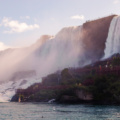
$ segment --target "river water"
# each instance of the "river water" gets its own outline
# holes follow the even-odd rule
[[[76,105],[54,104],[36,103],[0,103],[0,120],[120,120],[120,106],[116,106],[98,105]]]

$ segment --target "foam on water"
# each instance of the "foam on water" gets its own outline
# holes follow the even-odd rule
[[[9,81],[6,83],[4,83],[0,84],[0,102],[6,102],[10,101],[12,97],[15,93],[15,92],[18,88],[21,89],[25,89],[31,85],[35,83],[37,83],[41,82],[41,79],[39,78],[27,78],[25,79],[21,79],[17,81]]]

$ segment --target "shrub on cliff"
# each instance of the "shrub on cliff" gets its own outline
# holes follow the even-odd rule
[[[110,76],[104,75],[106,76],[100,76],[96,78],[93,86],[91,87],[94,99],[95,100],[101,102],[106,102],[104,103],[108,102],[109,103],[113,102],[117,102],[119,101],[120,103],[120,82],[119,78],[116,77],[118,76]]]

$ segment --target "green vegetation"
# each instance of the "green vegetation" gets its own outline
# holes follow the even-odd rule
[[[57,94],[56,93],[58,92],[51,90],[41,90],[35,93],[36,94],[31,94],[27,100],[28,101],[37,101],[35,102],[40,101],[47,101],[51,99],[56,98]]]
[[[80,99],[77,93],[76,95],[76,91],[83,91],[84,95],[86,91],[90,95],[92,95],[93,99],[94,102],[105,103],[105,104],[116,103],[120,103],[120,59],[120,55],[119,54],[115,54],[109,59],[104,61],[98,62],[91,66],[92,65],[85,66],[84,68],[74,69],[70,69],[66,68],[61,71],[62,72],[57,72],[49,75],[46,77],[44,77],[42,83],[35,84],[20,92],[17,92],[15,96],[13,97],[15,101],[18,99],[19,96],[21,99],[21,101],[34,101],[39,102],[44,101],[48,101],[53,98],[60,102],[61,98],[63,99],[63,96],[70,96],[70,100],[72,98],[76,98],[80,100],[82,100],[82,96]],[[108,70],[109,71],[105,73],[106,70]],[[107,66],[107,67],[104,66],[108,65]]]
[[[43,78],[43,80],[42,84],[44,85],[48,85],[52,86],[60,84],[59,83],[59,74],[55,73],[48,75],[47,77]]]
[[[99,102],[106,103],[110,104],[108,103],[120,102],[120,98],[119,100],[120,96],[120,77],[113,75],[109,75],[111,76],[103,75],[105,76],[96,77],[94,81],[94,85],[90,87],[90,89],[92,92],[94,99],[95,100]]]

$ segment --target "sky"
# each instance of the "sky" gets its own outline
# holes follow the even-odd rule
[[[63,27],[76,26],[82,25],[82,24],[88,20],[92,20],[107,16],[113,14],[115,14],[120,15],[120,0],[0,0],[0,50],[10,47],[14,47],[27,46],[36,42],[40,37],[42,35],[48,34],[49,35],[54,35],[58,33]]]

